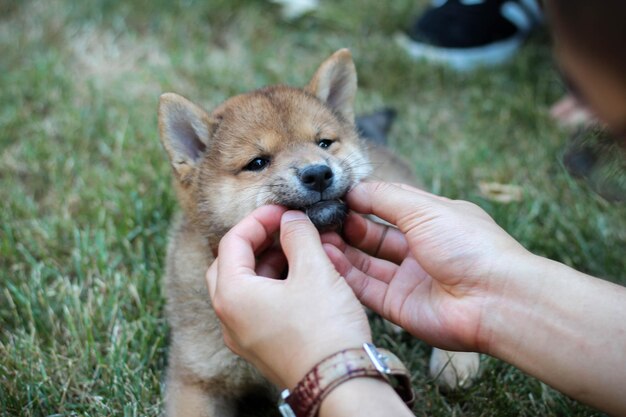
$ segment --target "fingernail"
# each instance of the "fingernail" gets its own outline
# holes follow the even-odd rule
[[[298,220],[302,220],[307,219],[307,217],[305,213],[301,211],[294,210],[290,210],[285,212],[282,216],[281,220],[283,223]]]

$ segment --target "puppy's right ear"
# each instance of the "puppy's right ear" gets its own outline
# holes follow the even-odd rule
[[[354,101],[357,89],[357,76],[351,53],[348,49],[340,49],[328,58],[322,63],[305,89],[325,103],[332,109],[342,116],[350,123],[354,123]]]
[[[158,113],[158,122],[161,141],[168,155],[176,177],[184,184],[190,181],[195,168],[209,146],[211,137],[217,126],[217,122],[213,120],[209,114],[198,106],[181,96],[173,93],[164,93],[160,98]]]

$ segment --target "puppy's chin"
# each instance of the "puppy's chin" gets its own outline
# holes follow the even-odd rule
[[[337,230],[341,228],[348,212],[346,204],[340,200],[327,200],[325,201],[321,201],[305,208],[304,211],[317,229],[322,232],[325,231]]]

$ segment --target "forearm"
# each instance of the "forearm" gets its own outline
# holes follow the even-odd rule
[[[351,417],[356,416],[379,417],[386,417],[390,416],[399,417],[404,416],[411,417],[414,415],[407,407],[389,384],[381,380],[373,378],[355,378],[340,385],[332,391],[324,400],[321,405],[319,417]]]
[[[580,273],[564,265],[542,258],[533,256],[522,263],[518,263],[499,299],[492,300],[485,307],[484,328],[487,335],[486,352],[510,363],[572,397],[615,415],[626,415],[626,398],[623,393],[626,382],[626,288]]]

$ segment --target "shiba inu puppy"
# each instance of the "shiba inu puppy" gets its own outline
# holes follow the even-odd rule
[[[234,354],[224,345],[219,323],[209,301],[204,276],[222,236],[243,217],[261,205],[279,204],[305,211],[319,229],[332,228],[340,225],[347,211],[342,198],[353,185],[372,174],[372,166],[376,167],[375,177],[386,180],[414,183],[410,169],[384,147],[365,145],[355,132],[353,105],[357,85],[355,68],[349,51],[343,48],[324,61],[304,90],[283,86],[268,87],[230,98],[210,113],[180,96],[170,93],[161,96],[158,115],[160,136],[173,170],[176,193],[182,210],[171,231],[164,281],[167,302],[166,313],[171,329],[171,339],[166,383],[165,400],[167,416],[215,416],[224,417],[237,415],[237,401],[248,393],[263,390],[272,396],[274,390],[255,369]]]

